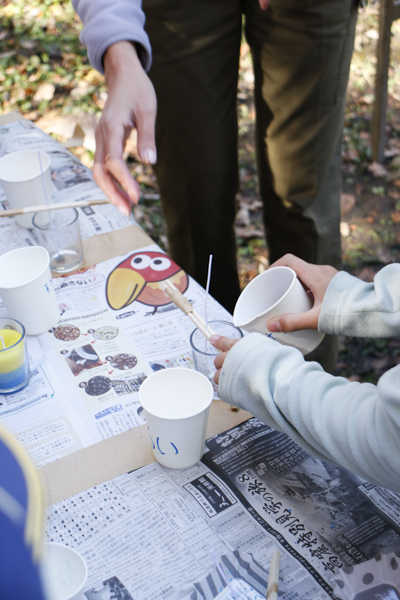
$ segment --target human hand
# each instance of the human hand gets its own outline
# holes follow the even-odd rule
[[[122,41],[110,46],[104,56],[105,77],[108,87],[108,96],[101,119],[95,131],[96,145],[93,173],[96,182],[111,201],[124,215],[129,216],[132,204],[138,204],[141,188],[131,175],[123,159],[124,147],[132,129],[136,126],[138,152],[143,163],[152,164],[156,162],[155,132],[155,123],[157,103],[153,85],[143,69],[133,44],[127,41]]]
[[[215,358],[214,363],[217,370],[214,376],[214,381],[218,384],[221,372],[222,367],[230,349],[240,340],[217,335],[210,335],[209,342],[215,347],[222,352]]]
[[[318,329],[318,321],[321,309],[322,302],[327,288],[331,280],[339,272],[330,265],[316,265],[310,264],[291,254],[287,254],[269,267],[286,266],[292,268],[296,273],[299,279],[307,290],[307,293],[313,298],[314,302],[313,307],[307,312],[296,314],[290,314],[274,317],[267,323],[268,328],[270,332],[289,332],[304,329]]]
[[[259,4],[262,10],[266,10],[268,8],[270,1],[271,0],[259,0]]]

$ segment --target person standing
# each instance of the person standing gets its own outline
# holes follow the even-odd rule
[[[94,178],[115,204],[125,209],[138,199],[138,189],[122,159],[123,143],[133,125],[138,128],[138,150],[143,162],[154,163],[166,222],[171,257],[201,284],[205,285],[209,255],[213,254],[213,273],[210,292],[224,306],[232,312],[240,291],[237,272],[234,228],[235,208],[234,199],[238,188],[237,127],[236,97],[242,28],[254,58],[257,162],[265,228],[271,263],[290,252],[309,262],[341,267],[340,219],[340,174],[341,144],[347,83],[354,41],[358,0],[190,0],[143,0],[143,12],[138,0],[72,0],[85,26],[80,39],[87,45],[92,64],[105,74],[110,94],[96,135],[97,147]],[[327,337],[326,343],[309,358],[317,358],[327,370],[333,370],[336,356],[334,339]],[[157,95],[158,108],[154,143],[155,96],[150,79]],[[145,73],[151,64],[150,43],[153,55],[148,79]]]

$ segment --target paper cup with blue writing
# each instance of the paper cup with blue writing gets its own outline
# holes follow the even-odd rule
[[[186,368],[168,368],[157,372],[147,378],[140,387],[139,396],[145,415],[155,458],[162,466],[173,469],[183,469],[194,465],[203,457],[209,410],[213,397],[213,388],[208,378],[196,371]]]
[[[10,316],[24,325],[27,335],[37,335],[45,332],[57,324],[60,314],[57,300],[52,283],[51,271],[49,266],[50,258],[46,249],[40,246],[35,246],[16,249],[0,256],[0,296]]]
[[[314,350],[324,338],[324,334],[316,330],[303,330],[287,333],[271,333],[267,326],[268,321],[274,317],[290,313],[302,313],[311,310],[313,303],[298,279],[294,270],[283,265],[266,270],[251,281],[242,292],[236,304],[233,317],[235,326],[239,327],[249,332],[259,332],[271,337],[284,345],[292,346],[298,349],[305,355]]]

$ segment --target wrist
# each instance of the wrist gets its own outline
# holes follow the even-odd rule
[[[132,73],[132,70],[139,68],[143,71],[134,43],[129,41],[120,41],[108,47],[103,57],[104,73],[107,85],[115,77],[122,73],[128,72]]]

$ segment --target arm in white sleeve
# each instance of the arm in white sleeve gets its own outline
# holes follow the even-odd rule
[[[120,41],[130,41],[136,43],[138,55],[143,67],[146,71],[150,68],[151,60],[151,49],[148,37],[144,29],[145,17],[141,7],[141,0],[71,0],[74,8],[84,25],[80,39],[87,48],[90,62],[99,72],[104,73],[102,60],[105,52],[110,45]]]
[[[344,272],[340,272],[331,280],[324,297],[318,324],[319,330],[326,333],[347,335],[363,337],[389,337],[400,334],[400,264],[390,264],[377,273],[373,283],[366,283]]]
[[[238,342],[229,352],[223,366],[219,382],[219,394],[224,401],[246,410],[272,427],[286,433],[312,455],[344,467],[371,482],[400,492],[400,365],[395,367],[382,376],[377,386],[367,383],[350,382],[345,379],[328,375],[317,363],[305,362],[300,352],[293,348],[284,346],[260,334],[251,334]]]

